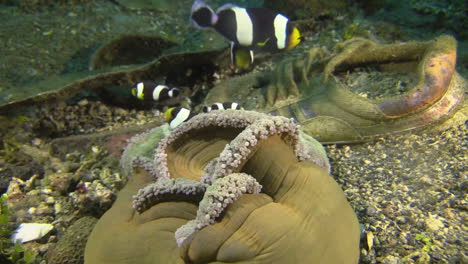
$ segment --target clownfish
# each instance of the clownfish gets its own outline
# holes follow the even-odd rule
[[[215,12],[206,4],[200,0],[195,0],[192,6],[191,13],[191,21],[196,27],[203,28],[213,28],[219,33],[231,42],[231,63],[238,68],[243,69],[247,69],[253,64],[254,58],[254,52],[273,52],[292,49],[300,43],[302,39],[301,35],[298,29],[292,25],[289,19],[283,15],[267,8],[244,8],[229,3],[222,6]]]
[[[242,108],[238,103],[232,102],[225,102],[223,103],[213,103],[211,107],[207,106],[204,106],[202,111],[205,113],[207,113],[214,110],[242,110]]]
[[[158,84],[154,82],[150,81],[145,81],[137,83],[131,90],[133,96],[141,100],[148,101],[154,100],[155,101],[162,101],[179,96],[181,93],[180,89],[176,88],[170,88],[166,85]]]
[[[172,129],[178,126],[182,123],[187,121],[197,114],[190,110],[179,106],[170,108],[164,113],[166,121],[167,121]],[[244,110],[238,103],[232,102],[225,102],[223,103],[215,103],[210,107],[207,106],[203,107],[203,113],[207,113],[214,110]]]
[[[182,123],[188,120],[194,116],[195,114],[193,113],[188,109],[178,106],[180,107],[174,107],[167,109],[164,115],[165,115],[166,123],[167,121],[172,129],[173,129]]]

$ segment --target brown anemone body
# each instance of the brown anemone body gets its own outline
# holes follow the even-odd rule
[[[148,174],[137,168],[128,184],[121,192],[115,204],[99,221],[92,233],[87,244],[85,263],[225,263],[357,263],[359,255],[359,227],[357,219],[341,188],[324,169],[308,161],[300,161],[296,152],[294,134],[280,132],[259,140],[254,146],[250,146],[250,153],[230,175],[240,172],[250,175],[263,186],[261,193],[244,194],[227,206],[214,223],[198,229],[178,247],[174,238],[175,230],[196,217],[197,203],[178,200],[160,202],[142,210],[140,215],[132,209],[131,195],[152,181]],[[165,163],[171,178],[182,177],[191,180],[201,180],[202,174],[209,170],[204,168],[212,160],[221,156],[227,144],[232,144],[247,127],[224,126],[208,126],[197,129],[190,129],[171,140],[162,150],[167,156]],[[288,120],[276,117],[275,121]],[[215,184],[218,178],[213,178]]]
[[[263,187],[260,194],[246,194],[230,206],[218,223],[202,228],[181,251],[184,258],[189,263],[223,263],[227,262],[252,263],[357,263],[359,255],[359,229],[356,217],[338,184],[321,168],[309,162],[300,162],[295,156],[291,146],[279,136],[275,135],[260,143],[250,158],[239,170],[254,176]]]

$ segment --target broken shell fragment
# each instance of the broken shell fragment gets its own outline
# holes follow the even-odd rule
[[[34,223],[23,223],[19,225],[19,226],[15,231],[13,237],[12,235],[12,239],[14,242],[25,243],[31,241],[40,239],[49,233],[54,227],[52,224]]]

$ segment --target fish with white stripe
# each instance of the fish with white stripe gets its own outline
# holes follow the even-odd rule
[[[217,102],[218,103],[215,103],[210,106],[204,106],[202,110],[205,113],[212,112],[210,111],[217,110],[241,110],[243,109],[238,103],[234,102],[225,102],[221,103]]]
[[[181,94],[180,89],[176,88],[170,88],[166,85],[156,83],[152,81],[143,81],[137,83],[132,89],[132,95],[137,98],[141,100],[148,101],[156,101],[158,102],[173,98],[175,98]]]
[[[188,120],[194,116],[195,114],[191,112],[192,111],[188,109],[183,107],[177,106],[179,107],[174,107],[167,109],[164,115],[165,115],[166,123],[167,121],[172,129],[173,129],[180,125],[182,123]]]
[[[166,123],[167,121],[172,129],[173,129],[192,118],[197,114],[188,109],[180,106],[177,107],[173,107],[166,110],[165,114]],[[207,113],[216,110],[244,110],[238,103],[232,102],[225,102],[223,103],[215,103],[210,106],[212,107],[204,106],[202,112]]]
[[[215,12],[206,4],[200,0],[195,0],[192,6],[191,15],[191,20],[194,25],[200,28],[213,28],[231,42],[231,61],[234,66],[241,69],[246,69],[252,66],[254,59],[254,52],[273,52],[292,49],[299,44],[302,39],[301,35],[298,29],[292,25],[287,17],[267,8],[244,8],[229,3],[222,6]]]

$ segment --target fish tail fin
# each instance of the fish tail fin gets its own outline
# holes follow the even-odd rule
[[[216,24],[218,17],[216,13],[205,3],[201,0],[195,0],[192,6],[191,12],[191,16],[190,18],[193,25],[200,28],[207,28],[212,27]]]

